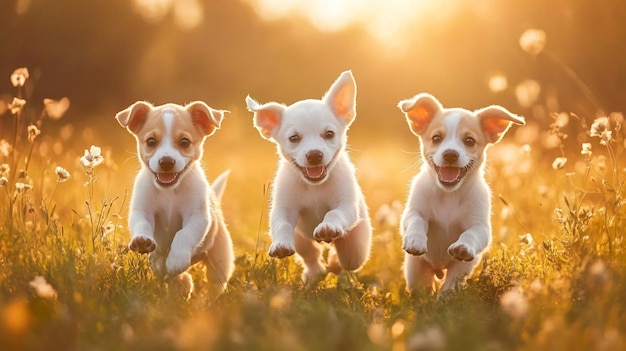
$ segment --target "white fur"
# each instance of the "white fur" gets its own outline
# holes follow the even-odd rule
[[[346,71],[339,77],[322,100],[303,100],[287,106],[275,103],[260,105],[250,98],[246,99],[249,110],[255,113],[254,123],[263,137],[276,143],[280,157],[278,169],[273,185],[270,218],[270,232],[272,243],[269,249],[269,256],[282,258],[298,253],[304,264],[303,282],[317,281],[327,270],[337,272],[343,269],[353,271],[359,269],[368,258],[371,244],[371,226],[365,199],[356,179],[355,170],[345,150],[348,129],[355,116],[356,85],[350,71]],[[327,266],[323,263],[321,242],[333,243]],[[317,152],[319,164],[307,156]],[[304,168],[315,169],[317,165],[317,171],[309,171]],[[325,172],[320,171],[319,167],[325,167]]]
[[[139,156],[142,166],[135,180],[130,206],[129,225],[132,236],[129,248],[139,253],[150,253],[150,264],[156,275],[184,287],[187,296],[193,290],[193,284],[186,270],[194,263],[201,261],[207,266],[207,277],[214,293],[219,294],[224,290],[233,270],[234,258],[232,243],[222,215],[219,200],[223,192],[229,171],[225,172],[216,179],[213,188],[209,184],[199,161],[202,157],[202,145],[206,137],[218,128],[224,111],[213,110],[201,102],[195,102],[184,107],[172,104],[155,107],[143,102],[139,102],[116,115],[117,120],[137,138]],[[157,181],[156,176],[158,172],[179,174],[175,182],[165,185]],[[192,143],[185,151],[180,145],[178,136],[181,131]],[[176,162],[171,169],[163,170],[159,161],[169,157]],[[146,147],[146,139],[155,135],[159,144],[153,148]]]
[[[499,106],[493,106],[474,112],[461,109],[444,109],[435,98],[427,94],[420,94],[411,99],[400,102],[399,106],[405,114],[411,130],[421,141],[423,164],[418,174],[413,179],[404,211],[401,218],[400,231],[403,236],[403,248],[405,252],[404,273],[408,289],[423,288],[432,293],[436,290],[437,278],[444,279],[441,289],[445,291],[453,288],[464,280],[477,264],[491,242],[490,210],[491,206],[491,196],[489,187],[484,178],[484,162],[486,149],[490,144],[498,142],[512,123],[524,124],[523,118],[514,115]],[[441,175],[436,167],[452,167],[459,170],[449,175]],[[457,156],[446,159],[445,154]],[[463,177],[461,169],[468,169]]]

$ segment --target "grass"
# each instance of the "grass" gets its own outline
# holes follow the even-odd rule
[[[102,154],[93,149],[82,165],[77,161],[84,154],[70,151],[77,147],[43,133],[28,140],[23,106],[12,115],[16,133],[8,143],[14,150],[0,157],[2,163],[0,209],[0,344],[3,350],[510,350],[616,350],[625,348],[626,302],[626,261],[623,250],[624,206],[624,145],[621,114],[613,114],[592,124],[571,116],[556,116],[550,132],[561,148],[546,151],[538,140],[525,146],[515,144],[513,134],[504,138],[511,142],[490,148],[488,174],[493,191],[493,244],[488,255],[460,292],[436,296],[406,292],[401,270],[402,253],[397,221],[414,167],[408,167],[418,156],[400,151],[402,147],[392,142],[352,151],[375,226],[374,243],[370,260],[361,272],[329,275],[315,287],[304,287],[300,281],[301,268],[291,259],[278,260],[267,257],[267,187],[273,172],[276,158],[271,145],[249,131],[226,127],[207,142],[209,148],[223,144],[233,155],[211,155],[209,174],[219,174],[224,167],[234,169],[224,198],[224,210],[236,246],[236,271],[224,295],[208,297],[201,267],[191,267],[197,289],[189,301],[168,293],[168,288],[151,274],[146,256],[130,252],[126,247],[130,235],[126,227],[126,210],[137,159],[104,146]],[[365,127],[357,122],[351,135],[353,146],[368,145],[366,136],[357,131]],[[249,133],[254,146],[236,144],[238,133]],[[132,138],[116,126],[111,130],[127,139],[126,150],[132,150]],[[549,151],[568,160],[564,167],[545,156]],[[248,165],[235,155],[243,154],[257,162]],[[57,166],[66,166],[71,177],[55,171]],[[584,136],[573,143],[565,131]],[[43,129],[47,113],[33,123]]]

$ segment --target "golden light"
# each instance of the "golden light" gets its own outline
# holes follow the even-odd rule
[[[308,1],[288,0],[247,0],[262,19],[269,21],[281,19],[292,19],[296,20],[304,18],[319,30],[329,32],[341,30],[351,26],[358,26],[362,28],[372,37],[380,43],[389,47],[400,47],[407,43],[407,39],[416,34],[415,27],[419,28],[422,23],[431,20],[444,19],[459,9],[457,5],[464,2],[460,0],[373,0],[366,1],[358,0],[312,0]],[[427,28],[422,27],[424,34]]]

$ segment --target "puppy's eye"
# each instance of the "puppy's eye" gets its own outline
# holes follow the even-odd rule
[[[297,134],[295,134],[289,137],[289,141],[292,143],[296,143],[300,141],[301,139],[301,137]]]
[[[439,135],[434,135],[432,138],[432,142],[436,144],[440,143],[442,141],[442,137]]]
[[[185,138],[184,138],[179,141],[179,145],[183,148],[187,148],[189,147],[191,143],[189,139]]]
[[[335,133],[336,132],[328,130],[330,131],[326,131],[323,135],[324,139],[330,139],[334,138],[335,134]]]
[[[146,140],[146,145],[149,147],[155,147],[157,144],[157,140],[155,138],[151,137]]]
[[[467,146],[474,146],[476,144],[476,140],[475,139],[471,137],[467,137],[466,139],[465,137],[464,144]]]

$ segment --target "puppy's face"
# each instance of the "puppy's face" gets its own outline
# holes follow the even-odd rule
[[[249,97],[246,99],[249,110],[255,113],[254,123],[261,136],[276,143],[281,156],[293,166],[307,183],[312,184],[322,183],[326,180],[334,165],[338,154],[343,151],[346,141],[346,133],[349,126],[355,118],[355,107],[356,87],[352,73],[348,71],[343,73],[331,87],[329,91],[322,100],[306,100],[300,101],[288,107],[277,103],[271,103],[260,105]]]
[[[160,188],[174,188],[179,184],[190,164],[202,157],[202,146],[205,138],[213,133],[219,127],[225,111],[221,111],[212,109],[202,102],[194,102],[184,107],[176,104],[168,104],[155,107],[145,102],[137,102],[116,115],[117,121],[136,137],[139,157],[144,167],[151,171],[154,176],[155,185]]]
[[[447,191],[453,191],[461,187],[467,176],[472,173],[482,165],[487,146],[500,140],[512,123],[525,124],[524,118],[512,114],[500,106],[492,106],[473,112],[458,108],[446,109],[433,97],[427,94],[420,94],[412,99],[401,101],[399,106],[406,116],[411,131],[421,139],[421,148],[423,157],[430,167],[431,173],[437,180],[439,187]]]

